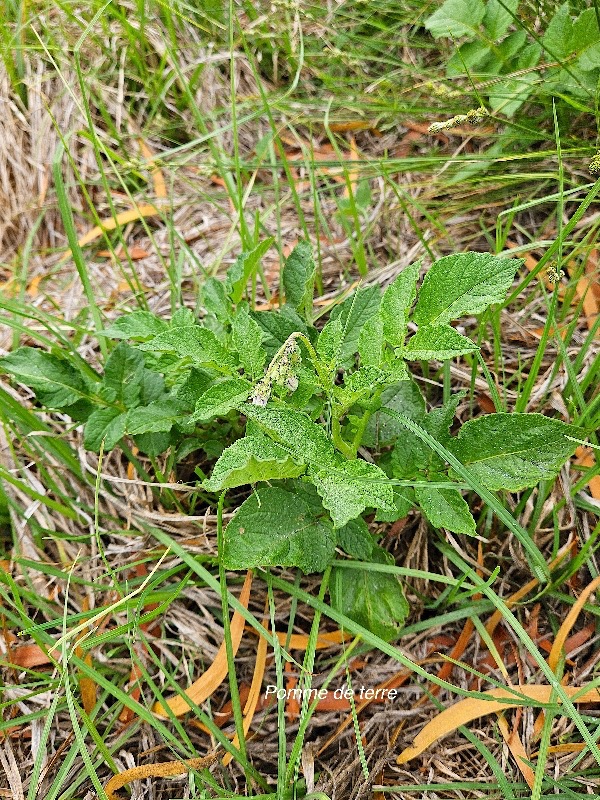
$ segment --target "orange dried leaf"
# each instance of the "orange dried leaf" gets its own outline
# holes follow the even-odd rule
[[[167,197],[167,193],[165,181],[161,169],[156,165],[154,155],[144,140],[140,138],[139,141],[140,149],[150,168],[153,182],[155,197],[163,199]]]
[[[182,761],[171,761],[145,765],[131,768],[113,776],[107,783],[104,788],[108,800],[120,800],[117,791],[124,786],[136,780],[140,780],[150,777],[169,777],[182,775],[192,769],[199,770],[204,769],[215,763],[219,754],[215,752],[203,757],[189,759]]]
[[[569,612],[556,635],[551,651],[548,658],[548,665],[555,674],[559,663],[560,657],[564,647],[565,642],[582,609],[590,595],[600,586],[600,576],[596,578],[586,587]]]
[[[223,641],[213,663],[200,678],[189,687],[185,693],[195,705],[199,705],[212,695],[228,674],[226,645]],[[240,613],[236,611],[233,615],[230,628],[233,653],[235,655],[239,647],[244,629],[244,619]],[[192,709],[183,696],[175,695],[167,699],[166,704],[175,716],[180,716]],[[242,605],[247,609],[249,600],[252,581],[252,572],[248,571],[239,599]],[[156,703],[152,710],[158,715],[166,716],[167,712],[161,703]]]
[[[522,742],[516,729],[510,732],[506,719],[500,713],[498,716],[498,726],[509,749],[517,765],[530,789],[532,789],[535,781],[535,774],[528,763],[529,759]]]
[[[467,698],[444,710],[426,725],[415,738],[412,744],[401,753],[397,760],[398,764],[406,763],[419,755],[436,741],[460,727],[482,716],[526,705],[528,700],[538,703],[549,703],[554,691],[553,687],[546,685],[526,685],[515,687],[522,697],[518,697],[512,692],[502,688],[491,689],[487,694],[489,700],[474,698]],[[564,687],[565,694],[576,703],[600,703],[600,691],[597,687],[591,688],[583,687]]]

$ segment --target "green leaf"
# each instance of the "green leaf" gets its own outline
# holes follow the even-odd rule
[[[126,430],[128,434],[133,435],[148,433],[156,433],[169,432],[174,424],[188,419],[181,403],[173,398],[154,401],[146,406],[142,406],[132,409],[127,413]]]
[[[395,522],[408,516],[409,513],[416,503],[413,488],[405,486],[399,487],[394,485],[394,505],[395,507],[393,512],[384,512],[380,510],[375,514],[375,521],[391,522]]]
[[[459,334],[455,329],[448,325],[430,325],[419,329],[415,335],[408,341],[403,354],[407,360],[427,360],[431,359],[446,360],[454,358],[458,356],[477,351],[479,347],[470,339]]]
[[[519,0],[492,0],[487,0],[483,22],[488,38],[494,41],[501,39],[507,32],[509,27],[517,17],[517,9]]]
[[[477,314],[484,310],[491,304],[503,300],[513,281],[516,271],[523,262],[523,259],[505,259],[484,253],[469,252],[461,254],[442,257],[431,266],[423,281],[413,319],[419,325],[445,325],[456,318],[469,314]]]
[[[404,269],[386,289],[382,298],[379,314],[383,322],[383,329],[384,337],[392,347],[402,347],[407,333],[407,323],[408,313],[416,297],[416,286],[419,275],[420,261]]]
[[[398,638],[410,609],[399,580],[395,575],[371,570],[366,566],[362,569],[335,567],[331,574],[330,591],[332,606],[338,611],[386,641],[392,641]],[[393,558],[377,546],[371,554],[371,563],[393,565]]]
[[[236,304],[240,302],[246,288],[248,281],[256,272],[262,258],[271,246],[274,240],[271,236],[251,250],[240,254],[236,261],[228,271],[226,278],[226,286],[228,295],[231,297],[233,303]]]
[[[381,292],[378,286],[364,288],[360,287],[340,304],[334,307],[330,314],[330,321],[339,318],[344,326],[344,340],[340,352],[340,366],[347,368],[353,365],[358,347],[360,332],[364,324],[378,312],[381,300]]]
[[[140,345],[138,349],[150,351],[164,351],[174,353],[182,357],[188,357],[198,364],[213,366],[219,369],[231,368],[235,365],[232,357],[225,347],[221,344],[213,332],[197,325],[186,325],[182,326],[175,326],[146,343]]]
[[[215,465],[210,479],[204,482],[204,488],[213,492],[268,480],[278,480],[297,477],[305,471],[305,465],[297,462],[291,458],[288,452],[265,436],[249,436],[236,440],[232,445],[225,449]]]
[[[270,360],[293,332],[300,332],[311,338],[310,334],[315,331],[313,327],[309,329],[304,321],[290,305],[285,305],[277,311],[257,312],[251,312],[250,315],[257,323],[265,335],[262,343],[267,353]]]
[[[142,353],[123,342],[119,342],[106,361],[103,380],[103,387],[113,392],[114,401],[124,404],[128,408],[137,405],[141,395],[144,372],[144,359]]]
[[[114,339],[133,339],[146,340],[158,335],[166,330],[168,326],[166,322],[149,312],[143,311],[135,311],[120,317],[99,334]]]
[[[368,507],[379,508],[389,511],[394,510],[393,495],[393,488],[384,472],[378,467],[363,460],[345,461],[339,459],[337,463],[328,469],[312,470],[308,473],[322,498],[323,504],[330,512],[336,528],[341,527],[359,515]]]
[[[458,38],[464,36],[472,36],[478,32],[478,27],[484,18],[486,9],[482,0],[446,0],[439,9],[426,19],[424,24],[434,38],[447,37]]]
[[[184,403],[190,408],[194,408],[198,400],[208,389],[214,382],[214,376],[205,370],[193,367],[184,382],[178,387],[176,395],[179,400]]]
[[[376,315],[367,320],[360,330],[358,342],[357,346],[360,358],[361,364],[367,366],[381,366],[382,362],[384,341],[383,326],[383,322],[380,317]]]
[[[575,451],[578,445],[566,436],[582,438],[585,434],[579,429],[536,413],[499,413],[488,415],[466,422],[462,427],[457,438],[451,440],[448,449],[490,490],[506,489],[515,491],[534,486],[541,480],[552,480],[566,461]]]
[[[311,507],[298,496],[281,488],[268,487],[259,489],[241,505],[225,529],[224,536],[223,561],[225,568],[237,570],[270,566],[296,566],[306,573],[323,571],[332,560],[335,550],[335,538],[331,525],[326,518],[319,518],[314,515]]]
[[[417,486],[415,490],[416,499],[432,526],[436,528],[444,528],[453,532],[475,535],[476,531],[476,525],[468,505],[458,490]]]
[[[201,298],[202,306],[218,320],[224,324],[229,321],[231,310],[231,302],[228,297],[226,287],[224,281],[212,276],[207,279],[202,287]]]
[[[311,244],[301,239],[287,259],[284,266],[282,278],[286,301],[304,318],[310,323],[312,318],[314,282],[316,274],[316,267],[313,257]]]
[[[425,402],[418,386],[414,380],[410,379],[392,385],[384,390],[381,396],[381,405],[402,413],[416,420],[421,420],[425,414]],[[376,411],[371,417],[367,425],[362,441],[365,446],[379,450],[383,447],[391,444],[406,434],[406,429],[392,417]]]
[[[144,369],[142,374],[141,389],[139,400],[139,405],[148,405],[163,395],[165,391],[165,383],[162,375],[149,369]]]
[[[421,423],[424,429],[434,437],[439,442],[446,446],[452,441],[449,431],[453,423],[458,405],[466,394],[466,389],[456,393],[444,404],[440,407],[431,410],[424,418]]]
[[[23,347],[16,350],[0,359],[0,369],[14,377],[18,381],[33,389],[47,407],[59,408],[73,404],[83,398],[89,398],[89,392],[83,377],[75,367],[65,360],[35,348]]]
[[[344,409],[348,409],[355,404],[372,396],[375,389],[379,384],[385,381],[386,373],[374,366],[362,366],[354,372],[345,375],[343,386],[334,386],[334,393],[336,400]]]
[[[316,349],[319,356],[323,362],[333,369],[338,364],[341,347],[344,336],[344,327],[340,319],[338,318],[328,322],[321,331],[318,338]]]
[[[232,334],[233,344],[238,353],[240,362],[244,368],[245,372],[254,378],[263,368],[266,357],[266,353],[262,346],[263,335],[260,327],[256,321],[250,317],[246,306],[241,306],[236,313],[232,325]]]
[[[306,414],[292,408],[270,406],[261,407],[245,403],[239,406],[241,412],[250,419],[256,421],[267,434],[277,442],[284,446],[287,452],[300,462],[314,464],[318,466],[326,466],[333,463],[337,457],[332,443],[322,428],[314,423]]]
[[[543,46],[552,60],[556,60],[560,61],[566,58],[570,52],[570,45],[573,28],[573,23],[570,12],[569,3],[564,3],[557,11],[549,22],[546,31],[541,40]]]
[[[122,439],[125,434],[126,413],[114,408],[103,408],[95,411],[91,414],[86,423],[84,429],[84,447],[88,450],[95,452],[99,452],[104,439],[104,451],[108,453]]]
[[[223,416],[236,408],[248,398],[252,388],[246,380],[239,378],[232,378],[213,385],[197,400],[194,413],[191,417],[192,421],[206,421],[218,416]]]
[[[143,453],[152,457],[156,457],[166,452],[170,446],[172,441],[172,432],[151,432],[140,434],[134,437],[134,441],[137,448]]]
[[[337,540],[338,544],[347,554],[356,559],[365,561],[369,559],[372,553],[374,546],[374,537],[369,531],[367,524],[361,517],[355,518],[342,527],[337,530]]]

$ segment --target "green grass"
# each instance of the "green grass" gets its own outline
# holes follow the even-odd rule
[[[8,0],[0,47],[10,97],[36,137],[43,134],[30,115],[38,102],[54,147],[50,186],[40,209],[36,190],[23,188],[23,224],[0,242],[5,286],[0,299],[5,349],[32,342],[91,370],[104,362],[108,343],[93,333],[125,309],[159,307],[167,316],[181,304],[194,308],[204,279],[228,266],[237,255],[271,234],[277,255],[256,279],[257,300],[276,294],[283,249],[303,235],[312,239],[319,256],[321,294],[331,296],[359,277],[369,283],[389,279],[413,252],[423,257],[469,249],[534,253],[539,260],[535,271],[521,273],[506,303],[472,322],[471,335],[484,345],[484,357],[422,372],[431,405],[466,387],[473,416],[485,391],[500,409],[535,409],[560,418],[559,396],[572,422],[593,431],[600,427],[598,324],[588,330],[575,289],[598,243],[597,192],[584,166],[595,152],[597,100],[550,99],[543,94],[543,71],[528,105],[512,117],[492,114],[472,138],[460,134],[403,141],[411,126],[445,120],[477,106],[491,75],[446,79],[445,68],[455,49],[450,40],[433,40],[421,24],[436,4],[375,2],[314,5],[193,2],[77,3]],[[208,514],[204,547],[187,540],[204,536],[205,497],[201,491],[177,492],[174,461],[137,460],[133,451],[87,463],[75,421],[37,413],[30,398],[8,383],[0,389],[0,558],[0,613],[3,630],[46,651],[63,638],[48,667],[17,667],[3,654],[0,733],[17,753],[26,799],[68,800],[92,791],[102,798],[109,775],[135,764],[201,756],[218,744],[233,755],[233,765],[189,774],[189,797],[302,797],[314,742],[326,741],[340,721],[304,703],[299,720],[290,724],[281,702],[243,736],[241,688],[250,680],[257,638],[246,633],[237,658],[231,648],[227,616],[235,611],[270,640],[269,680],[284,688],[290,662],[306,680],[335,688],[346,680],[355,658],[366,659],[369,679],[407,667],[414,673],[401,709],[408,711],[432,683],[440,685],[439,707],[485,692],[464,688],[476,664],[472,647],[448,682],[435,678],[436,664],[417,665],[421,644],[472,619],[478,628],[498,608],[521,656],[525,680],[557,684],[527,626],[538,602],[543,633],[551,638],[577,598],[574,588],[597,576],[598,507],[587,493],[587,482],[600,468],[573,468],[555,485],[474,500],[485,557],[483,579],[477,575],[477,540],[429,531],[416,554],[403,538],[386,540],[397,565],[370,565],[405,579],[414,608],[398,643],[389,644],[329,607],[327,574],[317,582],[278,570],[257,571],[249,610],[236,600],[241,578],[219,566],[217,529],[222,506]],[[597,718],[564,699],[546,714],[533,792],[524,783],[491,718],[430,750],[460,778],[452,781],[424,754],[433,780],[424,785],[420,759],[400,772],[394,758],[435,711],[434,697],[406,722],[383,773],[372,768],[389,746],[370,725],[372,710],[356,713],[346,738],[317,758],[314,800],[374,791],[408,797],[579,798],[600,782]],[[214,697],[183,719],[160,719],[151,709],[204,672],[225,635],[229,676]],[[154,201],[160,215],[106,232],[93,244],[79,248],[76,238],[108,215]],[[157,202],[137,137],[150,144],[165,178],[169,198]],[[278,631],[310,633],[310,644],[303,656],[280,645],[264,628],[265,616]],[[513,609],[503,602],[537,567],[546,582]],[[317,631],[340,627],[353,637],[342,649],[316,650]],[[561,293],[548,293],[541,279],[553,260],[570,268]],[[586,743],[583,752],[559,763],[547,750],[559,738]],[[571,532],[579,538],[579,551],[550,572],[548,565]],[[75,650],[74,629],[117,602],[106,629],[93,622]],[[97,685],[97,702],[89,714],[83,709],[79,683],[82,675]],[[225,731],[218,728],[216,713],[231,698],[234,716]],[[140,669],[141,698],[135,701],[128,685],[132,662]],[[531,548],[529,563],[514,561],[515,538],[507,530]],[[519,328],[543,328],[540,341],[511,339]],[[183,783],[163,780],[163,797],[185,796]],[[538,5],[523,3],[521,21],[533,30]],[[151,251],[151,261],[131,257],[133,242]],[[38,736],[36,754],[12,730]],[[142,625],[161,622],[160,646]],[[546,24],[558,6],[545,2],[539,22]],[[123,706],[135,714],[128,728],[118,722]],[[599,622],[596,604],[586,605],[585,620]],[[590,648],[574,659],[578,670],[594,655]],[[383,725],[390,736],[400,721],[393,713]],[[452,94],[435,94],[429,83],[450,86]],[[24,171],[36,169],[33,156],[19,163]],[[192,718],[207,727],[211,738],[189,723]],[[365,129],[339,130],[346,123],[364,123]],[[135,574],[136,565],[145,565],[150,579]],[[418,521],[412,519],[407,534],[416,538]],[[57,263],[68,244],[73,259]],[[27,294],[39,276],[39,295]],[[354,136],[359,160],[350,160]]]

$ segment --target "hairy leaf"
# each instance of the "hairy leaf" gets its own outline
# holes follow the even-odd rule
[[[409,360],[427,360],[431,359],[446,360],[477,351],[479,347],[470,339],[459,334],[455,329],[448,325],[429,325],[419,329],[415,335],[410,338],[404,350],[403,356]]]
[[[425,416],[425,402],[418,386],[414,380],[410,379],[392,385],[384,390],[381,396],[381,405],[402,413],[418,421]],[[406,430],[394,418],[376,411],[371,417],[368,423],[362,440],[364,445],[379,449],[394,442],[405,434]]]
[[[35,348],[23,347],[16,350],[0,359],[0,370],[6,372],[35,391],[38,396],[43,395],[43,403],[50,407],[59,408],[73,404],[82,399],[89,397],[89,392],[83,377],[70,363],[65,360]]]
[[[486,487],[492,490],[507,489],[513,491],[534,486],[541,480],[553,479],[567,459],[575,452],[579,444],[570,440],[567,436],[581,438],[585,434],[579,429],[536,413],[496,413],[470,420],[463,425],[457,438],[451,440],[448,449],[481,480]]]
[[[213,332],[197,325],[173,326],[150,341],[140,345],[141,350],[173,352],[182,357],[190,357],[195,363],[213,366],[219,369],[234,367],[234,361],[227,349],[221,344]]]
[[[447,37],[458,38],[469,35],[473,36],[478,34],[478,27],[485,17],[485,7],[482,0],[446,0],[441,7],[425,20],[425,26],[434,38]]]
[[[158,335],[166,330],[168,326],[166,322],[153,314],[145,311],[134,311],[118,318],[107,328],[100,334],[109,338],[116,339],[127,339],[146,340]]]
[[[500,258],[486,253],[469,252],[461,254],[451,255],[441,258],[431,266],[424,279],[413,316],[414,321],[419,325],[447,325],[450,321],[467,314],[476,314],[484,310],[491,304],[502,301],[511,285],[516,272],[524,260]]]
[[[122,439],[125,433],[127,413],[114,408],[103,408],[93,412],[88,419],[84,428],[84,447],[90,451],[99,452],[104,439],[104,451],[108,453]]]
[[[256,272],[262,258],[275,240],[271,237],[260,243],[250,251],[243,252],[228,271],[226,279],[226,284],[227,292],[235,305],[240,302],[246,288],[248,281]]]
[[[142,389],[142,382],[144,374],[144,359],[142,353],[123,342],[119,342],[107,359],[104,370],[103,387],[114,392],[114,400],[130,408],[138,404]]]
[[[379,508],[389,511],[394,510],[393,489],[384,472],[378,467],[363,460],[345,461],[339,459],[338,463],[327,469],[312,470],[308,473],[322,498],[323,504],[330,512],[336,528],[344,525],[359,515],[368,507]]]
[[[262,370],[266,357],[266,353],[262,345],[263,334],[257,322],[249,316],[248,308],[244,306],[238,309],[234,317],[232,325],[232,332],[233,344],[238,353],[240,362],[244,368],[245,372],[254,378]]]
[[[313,257],[311,245],[306,241],[301,240],[292,251],[285,263],[282,277],[286,300],[300,315],[310,323],[312,319],[313,296],[316,267]]]
[[[173,398],[155,401],[147,406],[141,406],[130,410],[127,414],[126,430],[128,434],[133,435],[148,433],[154,433],[169,432],[173,425],[188,418],[181,403]]]
[[[458,490],[418,486],[415,490],[416,499],[431,524],[437,528],[444,528],[453,532],[475,535],[476,531],[475,521],[466,502]]]
[[[328,519],[315,516],[310,506],[297,495],[277,487],[269,487],[256,490],[238,509],[224,532],[223,562],[227,569],[245,569],[270,566],[296,566],[306,573],[323,571],[332,560],[335,550],[335,536]]]
[[[213,385],[197,400],[191,421],[205,421],[218,416],[223,416],[238,406],[246,400],[251,390],[250,384],[241,378],[232,378]]]
[[[368,560],[373,550],[375,538],[369,531],[367,524],[361,517],[355,518],[342,527],[337,530],[337,537],[338,545],[349,555],[358,560]]]
[[[314,464],[318,466],[326,466],[333,463],[336,457],[333,445],[322,428],[313,422],[306,414],[294,409],[283,407],[261,407],[246,403],[239,406],[240,410],[249,418],[257,422],[266,433],[277,442],[283,445],[290,454],[300,462]]]
[[[330,584],[330,594],[333,607],[386,641],[392,641],[400,635],[405,620],[409,612],[409,606],[398,578],[394,575],[372,570],[367,563],[363,569],[334,567]],[[393,564],[393,558],[380,548],[375,547],[369,560],[375,564]]]
[[[305,471],[305,465],[292,459],[287,451],[265,436],[247,436],[236,441],[224,451],[215,465],[210,479],[204,482],[204,486],[207,490],[215,492],[224,489],[270,480],[278,480],[297,477]]]
[[[416,263],[404,269],[397,277],[392,284],[388,286],[383,295],[379,313],[383,323],[383,331],[385,338],[392,347],[402,347],[406,336],[408,313],[416,297],[416,286],[419,275],[420,263]]]
[[[354,362],[361,330],[364,324],[378,312],[381,300],[381,293],[378,286],[359,288],[339,305],[333,308],[330,315],[330,320],[340,319],[344,327],[344,338],[340,352],[340,365],[348,369]]]

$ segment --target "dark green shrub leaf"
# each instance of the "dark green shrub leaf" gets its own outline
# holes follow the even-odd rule
[[[462,254],[450,255],[442,258],[432,264],[424,279],[413,316],[414,321],[419,325],[444,325],[461,316],[479,313],[492,304],[503,300],[513,281],[516,271],[523,262],[522,259],[505,259],[484,253],[468,252]]]
[[[475,521],[466,502],[458,490],[450,489],[443,489],[431,487],[417,486],[415,490],[416,499],[432,526],[436,528],[444,528],[453,532],[475,535],[476,531]]]
[[[227,292],[235,305],[241,301],[249,279],[255,275],[261,260],[273,243],[274,239],[272,237],[260,243],[252,250],[241,253],[227,273],[226,280],[226,286]]]
[[[258,489],[241,505],[225,529],[223,559],[226,568],[235,570],[271,566],[296,566],[306,573],[323,571],[332,560],[335,550],[335,535],[328,519],[315,516],[310,506],[297,495],[276,487]]]
[[[339,459],[338,463],[329,468],[311,471],[309,474],[322,498],[323,506],[329,510],[336,528],[340,527],[361,514],[368,507],[379,508],[385,511],[394,511],[393,489],[384,472],[378,467],[363,460],[345,461]]]
[[[168,327],[167,323],[150,312],[142,311],[135,311],[120,317],[112,323],[109,327],[102,331],[102,335],[114,339],[127,339],[146,340],[158,335],[166,330]]]
[[[35,391],[37,396],[49,407],[59,408],[73,404],[82,399],[89,399],[89,392],[83,376],[67,361],[35,348],[23,347],[12,352],[0,359],[0,370],[6,372]]]
[[[414,380],[408,379],[392,385],[385,389],[381,396],[381,406],[390,408],[406,415],[418,421],[425,417],[425,402],[418,386]],[[367,425],[362,442],[365,446],[379,449],[396,441],[399,436],[404,436],[406,430],[398,422],[388,415],[376,412],[371,417]]]
[[[367,564],[363,569],[335,567],[332,573],[330,588],[332,606],[338,611],[369,630],[386,641],[393,641],[399,637],[406,618],[409,612],[409,606],[398,578],[394,575],[370,570]],[[379,547],[375,547],[371,555],[371,562],[394,565],[393,558]]]
[[[366,523],[362,517],[358,517],[352,520],[342,527],[337,530],[337,541],[339,546],[350,556],[358,560],[368,560],[373,550],[375,538],[370,532]]]
[[[141,406],[130,410],[127,414],[126,430],[128,434],[133,435],[148,433],[156,433],[169,432],[174,424],[184,421],[187,417],[181,403],[173,398],[155,401],[147,406]]]
[[[136,405],[140,399],[144,369],[144,359],[141,353],[124,342],[120,342],[111,353],[106,362],[104,371],[103,384],[105,388],[114,392],[114,402],[121,403],[130,408]]]
[[[316,349],[319,356],[330,368],[334,368],[338,362],[344,335],[343,325],[339,317],[327,323],[319,334]]]
[[[277,442],[284,446],[288,453],[301,463],[309,463],[318,466],[324,466],[334,463],[336,456],[333,445],[322,428],[311,421],[307,415],[297,410],[284,407],[261,407],[246,403],[239,406],[241,412],[251,419],[257,422],[266,433]]]
[[[223,416],[244,402],[249,395],[252,387],[247,381],[240,378],[232,378],[213,385],[197,400],[191,421],[205,421],[218,416]]]
[[[127,413],[114,408],[103,408],[93,412],[88,419],[84,428],[84,448],[99,453],[103,439],[104,441],[104,451],[108,452],[122,439],[125,433]]]
[[[300,241],[293,250],[285,262],[282,278],[286,301],[305,319],[310,323],[312,319],[313,296],[316,267],[313,257],[311,245],[305,241]]]
[[[470,339],[459,334],[455,329],[448,325],[429,325],[419,329],[415,335],[411,337],[406,346],[403,355],[408,360],[428,360],[432,359],[445,360],[476,351],[480,348]]]
[[[190,357],[195,363],[213,366],[219,369],[232,368],[235,363],[230,353],[219,341],[213,332],[197,325],[186,325],[184,326],[174,326],[150,341],[140,345],[138,349],[150,351],[163,351],[175,353],[182,357]]]
[[[265,436],[247,436],[236,441],[225,449],[215,465],[210,479],[204,482],[204,488],[214,492],[229,488],[270,480],[277,480],[297,477],[305,471],[305,464],[299,464],[291,458],[288,452]]]
[[[357,345],[361,363],[361,365],[370,366],[370,365],[379,367],[382,363],[384,341],[383,326],[383,322],[380,316],[376,315],[367,320],[360,330],[359,337]]]
[[[238,353],[240,362],[244,368],[245,372],[254,378],[263,368],[267,354],[262,346],[263,335],[260,327],[256,321],[250,317],[247,307],[243,306],[237,310],[232,323],[232,332],[233,344]]]
[[[378,312],[381,300],[381,292],[378,286],[359,288],[341,304],[333,308],[330,315],[330,320],[340,319],[344,327],[344,338],[340,352],[340,367],[349,368],[354,364],[361,329],[366,322]]]
[[[486,4],[483,24],[490,40],[495,42],[504,36],[515,19],[519,0],[493,0],[489,0]]]
[[[585,434],[579,429],[536,413],[500,413],[488,415],[466,422],[462,427],[457,438],[453,439],[447,447],[490,490],[506,489],[515,491],[534,486],[541,480],[553,479],[567,459],[574,453],[579,444],[565,437],[570,436],[582,438]]]
[[[420,263],[416,263],[404,269],[387,288],[382,297],[379,315],[382,319],[384,337],[392,347],[399,347],[403,346],[407,331],[407,323],[408,313],[416,297],[416,286],[419,275]]]
[[[478,27],[483,20],[486,9],[482,0],[446,0],[439,9],[426,19],[424,24],[434,38],[446,37],[459,38],[465,36],[473,36],[478,34]]]

